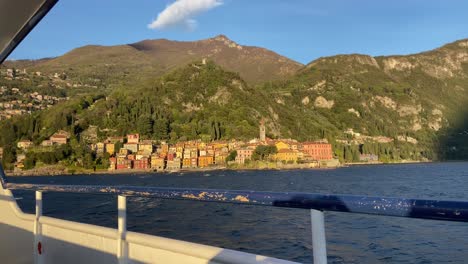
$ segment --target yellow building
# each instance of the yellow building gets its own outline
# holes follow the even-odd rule
[[[282,149],[277,151],[279,152],[276,154],[275,155],[275,159],[278,161],[282,161],[289,162],[287,161],[297,162],[298,158],[298,152],[293,150],[286,149]]]
[[[106,143],[105,146],[106,152],[110,154],[110,155],[114,155],[115,153],[115,144],[113,143]]]
[[[191,159],[189,158],[184,158],[182,162],[182,167],[185,168],[190,168],[191,166]]]
[[[201,156],[199,157],[198,158],[198,165],[200,168],[207,167],[213,164],[214,164],[214,157],[212,156]]]
[[[165,168],[165,162],[164,158],[162,158],[157,155],[152,155],[151,158],[151,168],[154,169],[159,170],[157,171],[164,170]]]
[[[153,145],[151,141],[146,141],[146,140],[139,143],[138,147],[138,151],[139,151],[147,155],[149,155],[153,153]]]
[[[279,141],[275,143],[275,145],[278,151],[285,149],[289,149],[290,148],[288,144],[282,141]]]

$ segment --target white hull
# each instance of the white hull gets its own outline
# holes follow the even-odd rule
[[[17,204],[11,192],[3,189],[0,184],[0,263],[10,264],[23,263],[65,263],[70,264],[77,263],[180,263],[186,264],[219,263],[280,263],[285,264],[293,262],[209,246],[132,232],[126,232],[125,247],[127,251],[125,259],[117,257],[119,238],[118,230],[102,227],[41,216],[35,228],[35,215],[23,213]],[[37,241],[41,241],[41,255],[38,254]]]

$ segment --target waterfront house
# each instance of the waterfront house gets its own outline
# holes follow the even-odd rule
[[[303,142],[301,145],[301,150],[308,156],[313,160],[329,160],[333,159],[333,153],[331,144],[322,142]]]
[[[197,168],[198,166],[198,158],[196,157],[192,157],[191,159],[190,157],[191,164],[191,168]]]
[[[115,157],[110,157],[109,160],[109,170],[116,170],[117,166],[117,158]]]
[[[132,169],[132,161],[125,158],[120,160],[118,158],[116,168],[118,170]]]
[[[151,157],[151,167],[152,169],[156,169],[157,171],[161,171],[165,169],[165,162],[164,158],[160,157],[157,155],[153,154]]]
[[[149,157],[145,156],[139,159],[135,160],[133,164],[134,164],[133,168],[136,169],[145,170],[150,168],[150,161]]]
[[[244,164],[246,160],[251,160],[252,155],[254,151],[254,149],[250,148],[241,148],[237,150],[237,155],[235,161],[239,164]]]
[[[200,167],[201,168],[210,166],[214,164],[214,156],[202,156],[198,157],[198,167]]]
[[[179,158],[175,158],[172,160],[168,160],[167,162],[166,169],[170,171],[173,171],[180,170],[181,166],[181,159]]]
[[[191,166],[191,159],[189,158],[183,158],[182,163],[182,168],[190,168]]]
[[[294,150],[286,149],[280,149],[282,150],[278,150],[278,152],[274,155],[274,159],[277,161],[290,162],[292,162],[296,163],[298,159],[298,151]]]

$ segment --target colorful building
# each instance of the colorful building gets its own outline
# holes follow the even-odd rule
[[[333,153],[331,144],[322,142],[303,142],[301,146],[302,146],[302,152],[304,152],[308,157],[309,158],[313,160],[329,160],[333,159]]]
[[[151,155],[153,152],[153,144],[151,140],[142,140],[138,145],[138,151],[141,152],[146,155]]]
[[[176,170],[180,170],[181,166],[181,159],[179,158],[175,158],[172,160],[168,160],[167,162],[166,169],[171,171]]]
[[[137,134],[128,134],[127,137],[127,143],[129,143],[138,144],[139,142],[140,136],[137,132]]]
[[[274,143],[276,144],[275,145],[278,151],[282,150],[283,149],[290,149],[290,148],[289,144],[288,144],[283,141],[278,141]]]
[[[235,161],[240,164],[244,164],[246,160],[251,160],[254,149],[250,148],[241,148],[237,150],[237,155]]]
[[[165,168],[165,159],[157,155],[154,155],[154,153],[151,157],[151,168],[154,169],[158,171],[164,170]]]
[[[198,157],[198,167],[200,167],[201,168],[210,166],[214,164],[214,156],[202,156]]]
[[[298,151],[287,149],[281,149],[275,154],[274,159],[278,161],[291,162],[292,162],[296,163],[298,159]]]
[[[114,155],[115,153],[115,143],[106,143],[105,146],[106,152],[110,155]]]
[[[133,167],[135,169],[139,169],[141,170],[146,169],[150,169],[150,158],[148,157],[143,157],[139,159],[134,161],[133,164],[134,164]]]

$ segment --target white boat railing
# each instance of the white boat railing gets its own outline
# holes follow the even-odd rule
[[[11,183],[7,182],[2,170],[0,180],[4,189],[15,190],[27,190],[36,192],[36,222],[35,226],[36,246],[40,241],[41,230],[39,220],[42,215],[42,192],[89,193],[113,194],[118,196],[118,258],[122,263],[126,263],[126,242],[127,204],[126,197],[132,196],[179,200],[186,200],[263,206],[284,207],[310,210],[312,237],[313,255],[314,263],[327,263],[326,240],[324,218],[324,211],[329,211],[364,214],[401,217],[464,222],[468,222],[468,201],[448,201],[365,196],[321,194],[292,192],[266,192],[234,190],[199,189],[168,188],[152,187],[126,186],[69,185]]]

